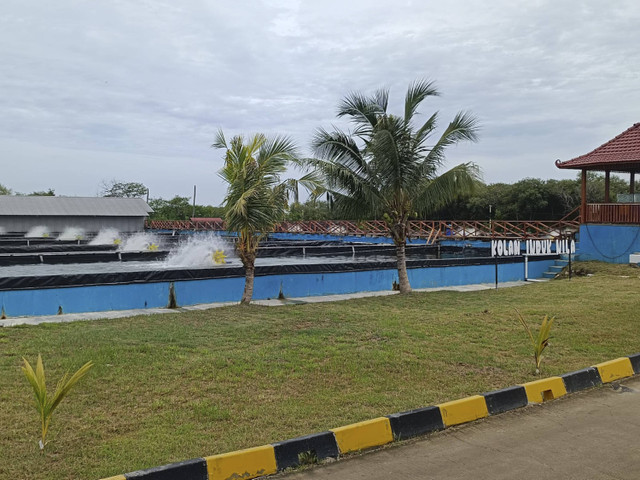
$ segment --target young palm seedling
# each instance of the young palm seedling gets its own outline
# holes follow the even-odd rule
[[[39,354],[38,357],[35,371],[26,359],[23,357],[24,364],[22,369],[26,377],[33,389],[35,396],[35,405],[40,417],[42,434],[39,444],[42,453],[47,443],[46,437],[51,419],[53,413],[64,397],[68,394],[71,389],[88,371],[93,366],[93,362],[87,362],[69,378],[67,372],[58,383],[55,391],[52,396],[47,394],[44,368],[41,356]]]
[[[516,309],[519,319],[529,336],[533,350],[536,367],[535,372],[538,376],[540,373],[540,366],[542,358],[542,353],[549,344],[550,330],[554,320],[554,317],[550,317],[546,314],[542,321],[537,337],[534,336],[529,326],[524,319],[520,312]]]

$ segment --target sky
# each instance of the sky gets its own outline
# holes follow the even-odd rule
[[[434,80],[442,96],[426,100],[419,110],[422,119],[439,110],[439,134],[458,111],[472,112],[481,123],[480,140],[448,149],[447,167],[471,160],[479,165],[486,183],[513,182],[523,178],[575,178],[576,172],[556,169],[555,159],[567,160],[590,151],[640,121],[640,4],[635,0],[597,1],[393,1],[366,0],[338,1],[265,0],[227,1],[107,0],[38,2],[31,0],[2,0],[0,24],[0,184],[22,193],[52,189],[60,196],[96,196],[109,180],[145,183],[152,198],[191,197],[197,185],[197,203],[219,205],[227,188],[218,176],[224,152],[210,147],[219,128],[228,136],[257,133],[289,135],[298,146],[301,155],[311,155],[310,143],[316,128],[349,127],[335,116],[338,102],[350,92],[371,93],[380,88],[390,89],[390,111],[400,114],[407,87],[413,80]]]

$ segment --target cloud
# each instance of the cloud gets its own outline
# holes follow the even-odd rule
[[[4,68],[0,81],[0,148],[11,167],[1,181],[15,190],[31,191],[50,187],[70,195],[95,193],[101,179],[115,178],[143,182],[165,197],[186,195],[197,183],[200,201],[217,204],[224,198],[224,187],[215,173],[220,167],[222,154],[209,148],[218,127],[228,134],[257,132],[290,134],[306,153],[314,128],[342,123],[334,117],[339,99],[352,90],[370,91],[383,86],[391,88],[391,109],[399,109],[408,83],[417,78],[433,78],[444,95],[424,104],[423,115],[439,109],[443,124],[459,110],[472,110],[484,126],[479,144],[459,146],[449,152],[450,163],[472,160],[481,164],[487,182],[514,181],[525,176],[566,178],[574,173],[557,171],[552,161],[584,154],[640,120],[637,115],[640,54],[638,50],[640,5],[625,0],[614,4],[535,1],[526,3],[498,1],[486,5],[461,1],[435,5],[431,2],[333,1],[198,1],[78,2],[62,0],[33,7],[27,2],[8,0],[0,16],[0,59]]]

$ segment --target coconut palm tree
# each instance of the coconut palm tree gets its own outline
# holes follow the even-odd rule
[[[427,97],[440,95],[432,82],[416,81],[409,86],[405,99],[403,117],[387,113],[389,90],[382,88],[369,97],[358,92],[347,95],[338,106],[338,117],[347,117],[354,127],[353,132],[317,130],[313,142],[316,158],[307,161],[324,175],[336,209],[348,218],[383,218],[396,247],[400,293],[411,292],[406,266],[405,246],[409,235],[408,222],[411,216],[425,216],[462,195],[470,193],[479,179],[479,170],[473,163],[464,163],[442,173],[446,148],[459,142],[477,140],[478,123],[476,118],[466,112],[459,112],[440,136],[434,139],[438,116],[437,111],[420,125],[415,125],[418,107]]]
[[[260,240],[273,229],[276,224],[283,219],[287,209],[289,196],[293,194],[297,199],[298,185],[302,185],[316,195],[322,192],[316,173],[312,172],[297,180],[281,180],[281,176],[285,173],[289,164],[299,165],[295,146],[289,138],[278,136],[271,139],[260,133],[246,139],[241,135],[233,137],[228,143],[220,130],[212,147],[226,150],[224,166],[218,174],[229,185],[224,203],[227,230],[236,233],[238,237],[236,248],[245,270],[245,286],[241,301],[244,305],[251,302],[255,273],[255,261]]]

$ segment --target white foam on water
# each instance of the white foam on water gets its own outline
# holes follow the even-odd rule
[[[67,227],[57,238],[57,240],[65,241],[74,240],[82,240],[84,237],[84,229],[77,227]]]
[[[35,226],[30,229],[29,230],[25,235],[26,238],[39,238],[48,237],[49,235],[49,231],[47,227],[45,226]]]
[[[215,234],[205,234],[203,235],[193,235],[185,242],[181,242],[169,255],[165,261],[165,265],[171,267],[210,267],[218,265],[223,265],[215,262],[216,257],[220,261],[230,262],[233,251],[233,245]]]
[[[150,250],[158,248],[160,243],[158,237],[149,233],[142,232],[140,233],[136,233],[123,239],[118,250],[125,252]]]
[[[108,228],[104,229],[101,229],[97,235],[89,242],[89,245],[110,245],[117,244],[121,240],[119,230],[112,228]]]

